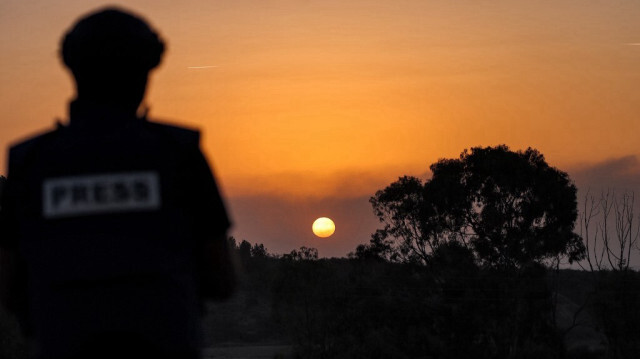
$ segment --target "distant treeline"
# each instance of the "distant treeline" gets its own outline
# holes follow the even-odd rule
[[[287,341],[294,344],[296,356],[303,358],[633,358],[640,350],[640,305],[640,275],[633,271],[605,271],[597,272],[557,271],[536,263],[507,270],[478,266],[473,257],[460,245],[453,244],[439,248],[428,265],[397,263],[367,258],[318,259],[316,249],[303,247],[286,255],[270,255],[264,246],[243,241],[238,246],[232,238],[231,243],[241,259],[243,281],[238,295],[242,303],[235,302],[236,314],[229,314],[230,304],[211,305],[219,310],[226,305],[227,317],[222,327],[213,328],[211,343],[236,340],[261,341]],[[603,342],[567,341],[567,337],[582,326],[587,326],[607,339]],[[575,303],[572,312],[563,314],[574,319],[569,325],[558,326],[557,292]],[[219,326],[214,313],[210,324]]]

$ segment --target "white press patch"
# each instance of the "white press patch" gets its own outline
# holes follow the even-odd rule
[[[156,210],[160,208],[161,202],[159,176],[154,172],[130,172],[122,173],[63,177],[47,179],[43,182],[43,217],[48,218],[79,216],[95,214]]]

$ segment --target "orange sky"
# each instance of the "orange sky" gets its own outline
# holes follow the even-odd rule
[[[565,169],[597,163],[609,159],[640,154],[640,1],[543,0],[481,1],[367,0],[275,1],[136,0],[121,3],[147,17],[169,43],[164,63],[153,75],[147,99],[153,117],[203,129],[203,147],[213,164],[224,189],[231,199],[252,196],[271,196],[296,202],[309,197],[365,198],[402,174],[425,175],[429,164],[443,157],[456,157],[464,148],[505,143],[515,149],[534,147],[541,151],[552,165]],[[9,142],[42,128],[50,127],[54,117],[65,118],[67,101],[74,96],[70,78],[60,65],[57,53],[60,36],[78,16],[108,2],[80,0],[5,0],[0,3],[0,144],[4,150]],[[6,166],[4,156],[0,157],[0,169]],[[198,69],[188,67],[216,66]]]

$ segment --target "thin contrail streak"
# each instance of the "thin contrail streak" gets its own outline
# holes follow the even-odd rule
[[[191,69],[199,69],[216,68],[220,66],[218,66],[190,66],[186,68]]]
[[[640,43],[626,43],[623,45],[632,46],[640,46]]]

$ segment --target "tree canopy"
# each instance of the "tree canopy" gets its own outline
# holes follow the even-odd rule
[[[373,234],[370,243],[357,248],[356,257],[376,256],[395,261],[428,263],[434,250],[443,243],[456,241],[473,251],[479,263],[495,267],[518,267],[530,262],[537,262],[558,256],[566,256],[570,261],[579,260],[584,256],[584,246],[580,237],[573,231],[577,213],[576,188],[566,173],[548,165],[541,153],[534,149],[514,152],[504,145],[463,151],[458,159],[442,159],[430,166],[432,177],[423,183],[419,178],[405,176],[374,195],[370,200],[374,210],[384,227]]]

